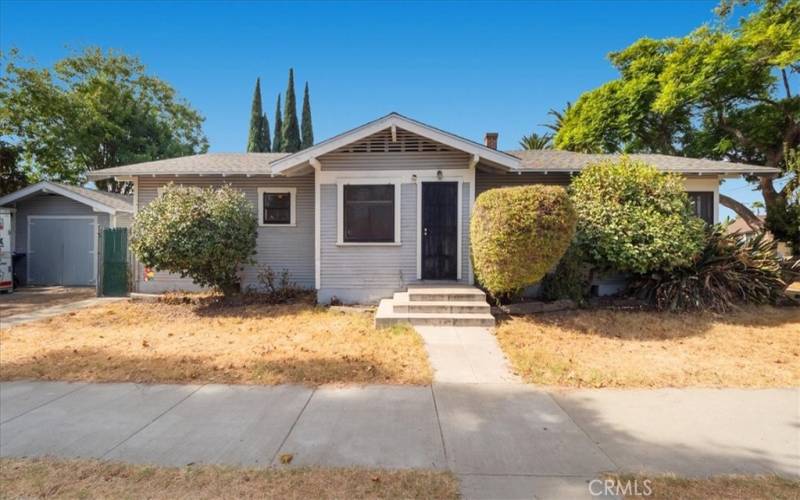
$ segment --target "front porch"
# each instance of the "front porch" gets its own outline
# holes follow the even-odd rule
[[[450,326],[476,326],[493,327],[495,322],[484,292],[473,286],[456,282],[438,282],[424,281],[409,285],[407,291],[395,293],[392,298],[381,300],[375,316],[375,327],[382,327],[398,324]]]

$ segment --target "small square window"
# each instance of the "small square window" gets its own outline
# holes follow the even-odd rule
[[[260,225],[264,226],[275,225],[295,225],[295,200],[296,190],[293,188],[260,188],[259,193]]]

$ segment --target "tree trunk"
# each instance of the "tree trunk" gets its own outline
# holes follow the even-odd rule
[[[748,224],[754,229],[758,230],[764,227],[764,222],[747,207],[743,204],[727,196],[720,193],[719,196],[719,203],[732,210]]]

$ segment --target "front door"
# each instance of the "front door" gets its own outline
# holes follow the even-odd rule
[[[423,279],[440,280],[453,280],[457,279],[458,225],[458,213],[457,206],[458,182],[422,182],[422,215],[421,270]]]

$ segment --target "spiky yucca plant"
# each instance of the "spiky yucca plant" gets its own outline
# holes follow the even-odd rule
[[[747,242],[736,234],[728,234],[724,226],[719,225],[710,229],[705,247],[690,266],[677,268],[670,271],[643,276],[631,283],[630,289],[635,295],[652,303],[659,310],[679,311],[695,309],[707,309],[719,312],[729,311],[739,304],[775,304],[783,295],[786,285],[782,275],[782,263],[775,250],[775,242],[767,240],[762,233]]]

